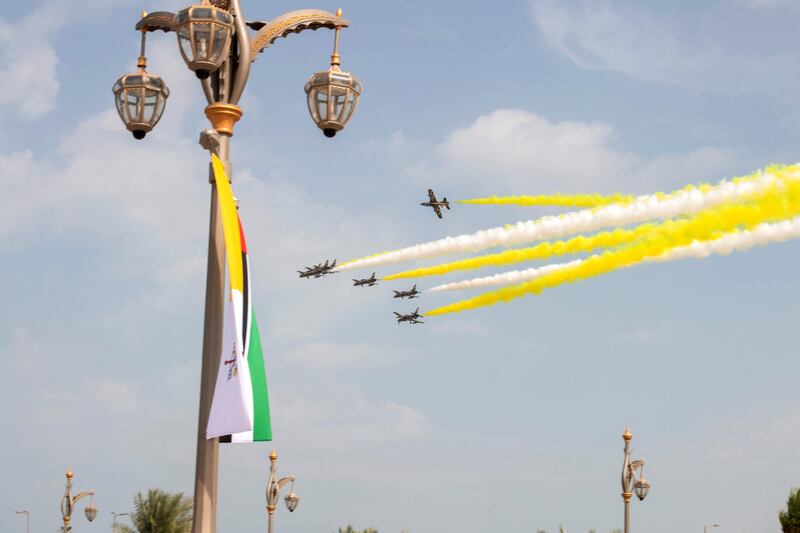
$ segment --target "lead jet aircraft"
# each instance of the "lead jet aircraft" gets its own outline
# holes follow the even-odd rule
[[[378,280],[377,280],[375,272],[373,272],[371,277],[363,279],[353,279],[354,286],[373,286],[377,284]]]
[[[432,207],[439,219],[443,218],[441,207],[445,207],[450,211],[450,206],[448,201],[445,196],[442,201],[437,201],[435,194],[432,189],[428,189],[429,201],[421,203],[420,206]]]
[[[395,312],[394,313],[397,317],[397,323],[407,322],[410,324],[420,324],[425,323],[417,319],[424,316],[419,314],[419,306],[413,313],[407,314],[402,314]]]
[[[393,298],[407,298],[412,299],[417,297],[420,292],[416,290],[416,285],[414,285],[411,290],[405,291],[394,291],[394,295]]]

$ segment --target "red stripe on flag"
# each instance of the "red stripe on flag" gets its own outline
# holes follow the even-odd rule
[[[239,228],[241,244],[241,249],[244,254],[247,254],[247,248],[242,226],[241,221],[237,213],[237,219],[239,223]]]

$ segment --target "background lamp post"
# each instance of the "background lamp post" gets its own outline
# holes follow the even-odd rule
[[[72,471],[68,469],[65,475],[67,480],[65,493],[61,502],[61,511],[63,523],[61,530],[64,533],[71,531],[71,519],[75,504],[84,497],[90,496],[90,502],[84,510],[86,518],[90,522],[94,520],[97,514],[98,510],[93,503],[94,490],[84,491],[73,496],[72,491],[72,481],[73,475]]]
[[[707,533],[708,529],[711,528],[715,528],[720,527],[720,525],[715,523],[716,524],[704,525],[704,533]]]
[[[624,454],[625,456],[622,472],[622,494],[625,509],[624,516],[624,533],[630,533],[630,500],[634,492],[640,501],[644,500],[648,493],[650,488],[650,483],[645,480],[643,473],[644,460],[631,460],[631,454],[630,443],[632,439],[632,435],[627,427],[622,436],[625,442]],[[637,469],[639,472],[639,479],[634,482]]]
[[[30,512],[27,510],[14,510],[15,514],[25,514],[26,516],[26,533],[30,533]]]
[[[289,511],[293,512],[296,508],[299,502],[299,498],[294,491],[295,476],[285,476],[279,480],[277,478],[277,467],[276,469],[277,454],[273,448],[269,456],[271,462],[270,475],[266,491],[267,506],[268,514],[268,533],[272,533],[273,529],[273,516],[276,511],[281,490],[287,483],[291,483],[289,493],[284,498],[285,503]]]
[[[204,110],[214,130],[205,130],[200,137],[201,145],[218,156],[231,176],[229,149],[235,123],[242,117],[243,111],[238,105],[248,79],[251,65],[261,52],[283,37],[304,31],[322,28],[336,30],[334,49],[338,71],[338,31],[350,25],[339,10],[336,14],[320,10],[308,9],[289,12],[269,21],[246,21],[238,0],[204,0],[199,4],[191,6],[177,13],[162,11],[144,14],[134,27],[144,34],[158,30],[177,33],[181,55],[200,80],[200,85],[208,104]],[[206,439],[206,430],[219,362],[222,339],[222,322],[224,305],[225,251],[223,232],[213,174],[210,173],[210,218],[206,290],[193,513],[193,533],[216,533],[217,468],[219,439]],[[342,129],[354,111],[362,86],[349,74],[335,75],[327,90],[319,86],[318,94],[332,94],[334,103],[322,121],[312,116],[321,128],[336,132]],[[147,119],[148,115],[137,115],[130,110],[139,110],[138,100],[128,100],[129,95],[135,94],[135,82],[123,76],[114,88],[120,117],[138,140],[154,127],[163,111],[168,92],[161,81],[162,90],[153,92],[155,111],[150,121],[137,122],[133,117]],[[296,506],[297,500],[295,495],[286,502],[291,507]],[[348,89],[343,98],[341,88]]]
[[[130,514],[127,512],[122,513],[118,513],[111,511],[112,517],[112,533],[117,533],[117,517],[122,516],[127,516]]]

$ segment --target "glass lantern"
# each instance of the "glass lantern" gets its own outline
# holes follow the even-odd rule
[[[137,73],[124,75],[115,83],[113,89],[117,111],[126,127],[136,139],[143,139],[148,132],[157,124],[163,113],[166,101],[169,95],[169,89],[160,77],[148,73],[142,68]]]
[[[362,91],[362,86],[358,79],[350,73],[341,71],[337,65],[333,65],[328,71],[314,73],[305,86],[309,111],[314,121],[323,132],[326,137],[333,137],[338,131],[342,130],[355,111]]]
[[[233,29],[233,16],[226,11],[211,4],[206,0],[199,4],[193,5],[177,13],[175,20],[175,29],[181,54],[188,67],[192,70],[199,79],[207,79],[210,74],[218,69],[227,56],[230,46]]]
[[[97,507],[92,503],[90,503],[85,509],[85,515],[88,521],[91,522],[96,518],[98,511]]]
[[[643,476],[636,482],[634,486],[634,490],[639,500],[642,501],[644,500],[648,493],[650,488],[650,483],[643,478]]]
[[[295,510],[299,502],[299,497],[295,494],[293,490],[288,493],[284,498],[287,509],[291,512]]]
[[[339,41],[341,28],[337,26],[334,33],[334,45],[331,57],[331,67],[326,71],[314,73],[305,86],[308,108],[313,120],[328,138],[334,137],[338,131],[342,130],[353,114],[357,106],[363,87],[357,78],[350,73],[341,71],[340,66]],[[339,8],[336,15],[341,18],[342,12]]]

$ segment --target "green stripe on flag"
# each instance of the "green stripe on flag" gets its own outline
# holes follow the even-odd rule
[[[253,310],[251,320],[251,329],[249,347],[247,359],[251,377],[253,396],[254,415],[253,432],[253,441],[272,441],[272,436],[268,393],[262,347],[255,313]]]

